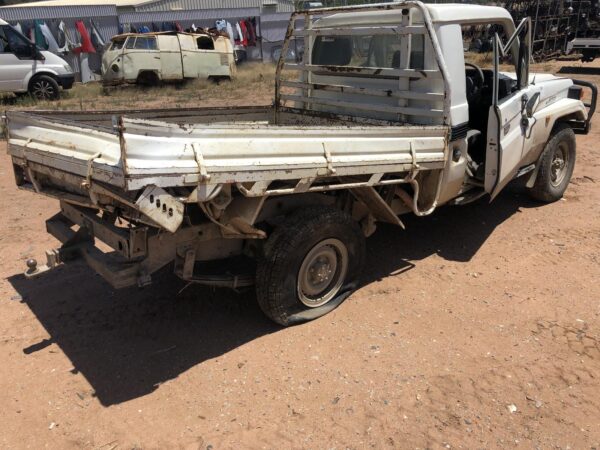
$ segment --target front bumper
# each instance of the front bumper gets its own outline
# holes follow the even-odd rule
[[[66,75],[58,75],[57,78],[58,82],[62,88],[66,90],[71,89],[74,83],[75,79],[75,75],[73,74],[68,74]]]

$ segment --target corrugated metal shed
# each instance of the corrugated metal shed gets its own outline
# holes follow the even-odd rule
[[[11,6],[0,8],[0,17],[8,21],[43,19],[52,19],[67,18],[80,19],[92,17],[117,17],[117,10],[115,5],[94,5],[90,6],[82,5],[72,5],[68,6],[27,6],[29,7]],[[37,5],[37,3],[32,3],[28,5]]]
[[[155,0],[77,0],[75,1],[71,0],[45,0],[41,1],[11,5],[3,8],[11,8],[15,7],[24,8],[31,8],[49,6],[68,7],[91,6],[95,6],[104,5],[120,7],[141,5],[142,4],[157,1]]]
[[[74,25],[76,20],[83,20],[89,28],[89,19],[93,19],[103,39],[107,40],[114,35],[118,33],[118,17],[115,5],[97,5],[95,6],[70,6],[56,7],[42,6],[22,8],[16,7],[8,7],[0,9],[0,17],[13,24],[19,22],[23,23],[32,21],[38,19],[46,21],[49,25],[60,20],[64,21],[68,29],[73,36],[78,36]]]
[[[180,22],[182,26],[186,27],[185,23],[190,22],[189,25],[193,22],[198,26],[214,26],[215,19],[232,19],[259,16],[261,11],[257,8],[239,8],[235,9],[204,9],[176,11],[157,11],[137,12],[121,13],[119,16],[121,23],[128,23],[135,24],[142,23],[146,24],[155,23],[176,21]],[[201,21],[207,21],[212,23],[201,23]]]
[[[272,12],[292,12],[294,8],[293,0],[275,0],[276,8],[272,6],[272,1],[268,0],[266,4],[264,0],[156,0],[150,3],[141,4],[135,6],[135,11],[163,11],[184,10],[207,9],[226,9],[249,8],[264,8],[275,11]]]

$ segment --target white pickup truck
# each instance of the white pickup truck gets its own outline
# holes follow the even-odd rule
[[[82,257],[114,287],[150,284],[154,272],[172,263],[177,276],[192,282],[237,288],[255,285],[258,302],[267,316],[286,326],[319,317],[335,308],[357,288],[365,256],[365,237],[373,233],[378,220],[403,227],[402,214],[429,215],[441,204],[464,204],[486,195],[493,198],[515,177],[526,176],[532,197],[545,202],[558,200],[567,188],[575,162],[575,133],[588,133],[596,99],[596,88],[590,84],[544,74],[529,75],[531,23],[526,19],[516,27],[505,8],[475,5],[425,4],[413,1],[358,7],[311,10],[292,14],[283,53],[277,68],[274,106],[116,112],[7,112],[8,144],[18,187],[59,199],[62,211],[47,221],[47,230],[64,244],[59,249],[48,251],[45,266],[28,260],[27,276],[35,276],[73,258]],[[504,32],[493,37],[494,65],[487,70],[464,61],[462,27],[492,23]],[[289,63],[284,56],[294,39],[302,39],[305,50],[303,62]],[[97,238],[115,250],[106,253],[94,245]],[[592,103],[582,103],[583,87],[592,91]],[[514,74],[500,71],[499,64],[512,64]]]

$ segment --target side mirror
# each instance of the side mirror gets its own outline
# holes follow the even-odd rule
[[[528,118],[531,118],[539,102],[540,98],[540,92],[536,92],[526,103],[525,106],[525,113]]]

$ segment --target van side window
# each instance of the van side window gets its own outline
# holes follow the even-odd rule
[[[127,39],[127,41],[125,47],[127,49],[133,49],[135,44],[136,38],[133,36],[129,36]]]
[[[207,36],[202,36],[197,38],[197,43],[198,49],[205,50],[215,50],[214,43],[211,37]]]
[[[136,49],[147,50],[157,50],[156,38],[152,37],[137,37],[136,39],[134,48]]]
[[[32,49],[33,44],[28,41],[9,25],[0,26],[0,52],[7,53],[12,53],[19,58],[24,59],[33,58]]]

